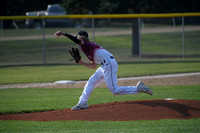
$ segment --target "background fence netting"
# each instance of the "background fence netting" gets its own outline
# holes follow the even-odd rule
[[[35,28],[30,28],[26,27],[25,22],[27,20],[1,20],[1,27],[9,22],[12,23],[12,28],[1,28],[0,45],[0,66],[24,65],[45,64],[73,64],[68,60],[71,58],[67,50],[67,47],[72,46],[77,46],[71,41],[64,37],[54,38],[53,34],[58,30],[76,35],[78,31],[83,30],[88,31],[91,41],[94,41],[112,53],[118,62],[123,62],[138,61],[138,57],[141,60],[167,59],[174,58],[200,58],[200,16],[195,17],[184,17],[184,24],[182,21],[183,17],[140,18],[140,56],[132,56],[132,38],[132,27],[134,24],[132,18],[118,18],[82,19],[73,19],[74,24],[73,26],[63,27],[61,25],[53,27],[46,27],[44,24],[44,29],[39,27]],[[86,58],[82,53],[83,60],[87,60]],[[43,34],[45,38],[43,40]]]

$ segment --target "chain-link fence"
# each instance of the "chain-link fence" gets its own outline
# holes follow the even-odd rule
[[[196,16],[189,16],[183,17],[179,16],[171,17],[152,17],[130,18],[119,18],[115,17],[97,18],[77,18],[73,19],[71,18],[65,19],[64,24],[60,23],[64,19],[51,19],[52,24],[48,24],[47,18],[41,19],[34,19],[34,17],[30,19],[10,19],[1,18],[0,54],[0,66],[26,65],[47,64],[72,64],[69,60],[71,58],[67,50],[67,47],[72,46],[76,46],[72,41],[65,37],[61,37],[57,39],[52,35],[58,30],[75,35],[81,30],[85,30],[88,31],[91,41],[94,41],[112,53],[118,62],[126,62],[137,61],[138,59],[142,60],[170,58],[200,58],[200,14]],[[134,41],[133,32],[137,29],[133,28],[136,22],[132,20],[137,18],[138,25],[138,32],[139,54],[133,54],[133,45],[138,45],[133,43]],[[81,52],[83,60],[88,60]],[[28,23],[33,23],[31,27]]]

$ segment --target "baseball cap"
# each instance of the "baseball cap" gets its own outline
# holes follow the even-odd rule
[[[79,31],[79,33],[77,35],[88,37],[88,33],[86,31],[83,30]]]

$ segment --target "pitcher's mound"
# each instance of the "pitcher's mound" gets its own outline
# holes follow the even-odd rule
[[[145,100],[131,101],[119,102],[100,104],[96,105],[92,105],[87,109],[76,111],[71,111],[70,109],[66,109],[53,111],[40,112],[23,114],[14,114],[0,115],[0,120],[20,120],[43,121],[53,121],[70,120],[93,121],[127,121],[144,120],[148,120],[171,119],[183,119],[200,118],[200,100],[183,100],[163,99],[160,99],[156,100]]]

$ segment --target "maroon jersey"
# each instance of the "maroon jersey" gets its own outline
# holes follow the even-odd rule
[[[103,48],[101,47],[97,44],[92,42],[85,42],[84,40],[84,44],[80,45],[79,45],[84,53],[88,58],[89,60],[94,61],[94,53],[96,49]]]

